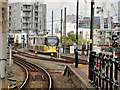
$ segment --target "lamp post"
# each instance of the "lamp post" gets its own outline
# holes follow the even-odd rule
[[[94,27],[93,29],[94,25],[94,11],[95,5],[94,4],[94,0],[91,0],[91,25],[90,30],[91,28],[90,33],[90,51],[89,64],[89,75],[88,73],[89,77],[89,79],[90,79],[92,83],[93,81],[93,71],[92,73],[93,67],[93,59],[91,59],[91,56],[92,52],[91,52],[93,48],[93,31]]]
[[[78,66],[78,17],[79,5],[79,0],[77,0],[77,9],[76,13],[77,11],[76,16],[76,44],[75,57],[75,68],[79,67]]]

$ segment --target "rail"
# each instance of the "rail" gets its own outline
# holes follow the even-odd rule
[[[29,62],[25,60],[25,63],[28,63],[28,66],[30,63],[30,65],[38,68],[44,72],[45,72],[48,77],[49,83],[48,90],[51,90],[52,86],[52,79],[49,73],[43,68],[33,63]],[[27,79],[26,79],[24,83],[22,85],[18,90],[21,90],[23,88],[27,81]],[[28,79],[28,71],[27,73],[27,77]],[[22,58],[17,56],[17,57],[22,59]],[[21,66],[25,68],[22,64]],[[26,71],[28,70],[26,69],[25,69]],[[15,55],[15,57],[16,57],[16,56]],[[24,60],[23,59],[23,61],[24,61]],[[18,64],[19,64],[19,63],[18,62]]]
[[[21,90],[25,85],[28,80],[29,76],[28,70],[22,65],[20,63],[13,61],[22,67],[26,72],[26,77],[23,83],[19,88],[18,90]]]

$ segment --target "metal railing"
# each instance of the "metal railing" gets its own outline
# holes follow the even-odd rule
[[[114,88],[116,90],[117,90],[119,86],[118,79],[119,73],[118,75],[118,70],[119,64],[118,57],[113,58],[113,55],[108,55],[108,54],[106,55],[101,53],[97,54],[95,54],[97,53],[92,51],[90,54],[89,69],[89,78],[92,85],[98,89],[104,89],[108,90],[108,89],[112,90]]]

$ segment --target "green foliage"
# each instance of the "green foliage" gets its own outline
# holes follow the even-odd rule
[[[120,52],[120,48],[119,47],[116,51],[116,52]]]
[[[72,34],[72,30],[71,32],[68,32],[66,38],[66,44],[73,45],[71,44],[76,43],[76,36],[73,32]],[[82,44],[82,36],[78,35],[78,44]],[[83,43],[84,45],[86,41],[84,40],[86,39],[83,39]],[[63,41],[63,36],[62,39]]]
[[[18,44],[18,40],[16,40],[16,44]]]

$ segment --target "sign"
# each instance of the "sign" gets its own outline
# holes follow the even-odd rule
[[[118,42],[113,42],[112,47],[114,47],[114,48],[118,46],[117,43]]]
[[[70,46],[70,53],[74,53],[74,46]]]

